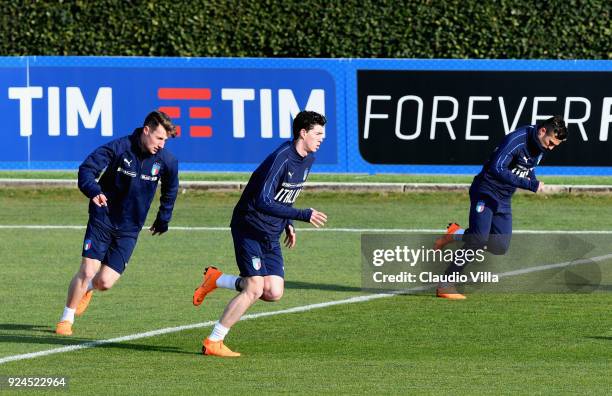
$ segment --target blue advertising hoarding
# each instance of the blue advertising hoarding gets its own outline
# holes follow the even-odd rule
[[[0,58],[0,105],[5,121],[2,132],[4,145],[0,150],[0,169],[73,169],[96,147],[112,139],[131,133],[151,110],[160,109],[168,113],[180,129],[180,135],[166,146],[179,158],[182,170],[227,171],[251,171],[276,147],[291,137],[291,122],[296,113],[305,109],[324,113],[328,118],[325,141],[318,153],[314,171],[362,173],[476,173],[484,160],[510,126],[535,122],[548,115],[563,114],[569,121],[571,139],[558,158],[552,157],[552,166],[539,167],[540,174],[612,174],[612,160],[600,159],[612,151],[607,131],[612,125],[611,61],[500,61],[431,60],[187,58],[55,57]],[[598,162],[588,153],[597,153]],[[571,150],[572,139],[577,149]]]

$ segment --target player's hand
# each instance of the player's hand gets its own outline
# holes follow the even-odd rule
[[[312,213],[309,221],[313,226],[317,228],[321,227],[326,223],[327,219],[327,215],[312,208]]]
[[[153,224],[149,229],[152,233],[152,235],[160,235],[168,231],[168,222],[163,221],[158,218],[157,217]]]
[[[539,182],[537,192],[542,192],[544,188],[544,182],[540,181]]]
[[[284,245],[290,249],[294,247],[296,244],[296,235],[295,230],[293,226],[289,224],[289,225],[286,226],[285,230],[286,234],[284,240]]]
[[[102,207],[107,206],[107,200],[106,196],[102,193],[92,198],[92,202],[99,207]]]

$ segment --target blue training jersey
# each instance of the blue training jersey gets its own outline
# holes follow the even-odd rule
[[[117,230],[125,232],[140,232],[145,221],[159,181],[162,183],[158,218],[165,223],[170,221],[178,189],[178,160],[164,148],[153,155],[140,149],[140,127],[131,135],[116,139],[98,148],[87,157],[79,167],[78,180],[79,189],[90,199],[102,193],[107,197],[107,208],[99,207],[90,201],[89,208],[90,216]],[[97,182],[96,179],[104,169],[104,173]]]
[[[484,165],[480,173],[475,177],[470,192],[484,194],[496,200],[499,206],[499,210],[510,209],[510,199],[518,187],[520,188],[536,192],[539,184],[534,170],[541,160],[545,149],[541,145],[537,138],[537,125],[528,125],[520,128],[512,132],[505,137]]]
[[[247,185],[234,209],[231,223],[231,227],[240,231],[247,232],[256,237],[278,238],[288,224],[295,220],[309,222],[313,209],[302,209],[292,208],[302,189],[315,159],[312,153],[303,158],[296,150],[293,142],[285,142],[266,158],[252,174]]]

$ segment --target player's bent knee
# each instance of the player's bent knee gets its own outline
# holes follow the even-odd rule
[[[262,277],[248,277],[243,279],[243,289],[242,293],[246,295],[250,300],[254,301],[258,299],[263,295],[264,291],[264,281]]]
[[[254,283],[252,282],[248,282],[242,293],[246,295],[251,301],[255,301],[261,298],[264,293],[263,284]]]
[[[96,270],[89,268],[84,269],[82,268],[79,272],[79,277],[84,280],[87,281],[89,281],[93,279],[97,272]]]
[[[471,249],[473,250],[485,248],[483,247],[487,245],[487,238],[484,236],[473,234],[469,234],[471,235],[465,235],[463,239],[465,243],[465,244],[463,248],[466,249]]]
[[[96,260],[88,258],[83,257],[77,276],[83,280],[90,281],[95,277],[98,272],[100,268],[100,262]]]
[[[509,245],[497,245],[495,246],[489,246],[487,250],[490,253],[494,255],[505,255],[507,252],[509,248]]]
[[[112,288],[112,287],[115,282],[111,280],[99,278],[94,280],[93,284],[94,288],[100,291],[104,291],[109,289]]]
[[[268,290],[263,293],[262,299],[265,301],[272,302],[278,301],[282,298],[283,294],[283,290]]]
[[[507,240],[500,238],[491,238],[488,244],[487,249],[488,252],[494,255],[504,255],[509,249],[510,245],[510,241],[508,238]]]
[[[255,301],[261,298],[264,293],[262,289],[253,288],[253,289],[243,291],[243,292],[251,301]]]
[[[284,281],[282,277],[274,275],[271,275],[264,278],[264,291],[263,295],[261,299],[265,301],[272,302],[280,300],[282,298],[284,290]]]

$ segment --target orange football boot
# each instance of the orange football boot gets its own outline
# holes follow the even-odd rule
[[[238,357],[242,355],[240,353],[231,351],[228,347],[224,345],[223,341],[212,341],[207,338],[203,342],[202,353],[205,355],[209,355],[223,357]]]
[[[453,236],[457,231],[461,229],[460,225],[456,223],[452,223],[448,225],[445,235],[444,235],[435,240],[433,248],[438,251],[448,244],[454,241],[454,237]]]
[[[86,292],[86,293],[80,301],[77,306],[75,313],[77,316],[81,316],[84,313],[88,306],[92,297],[93,293],[93,289]]]
[[[58,322],[56,328],[55,333],[59,335],[69,336],[73,334],[72,331],[72,323],[67,320],[66,320]]]
[[[205,297],[210,293],[217,288],[216,281],[223,273],[213,266],[205,268],[203,281],[201,285],[194,291],[193,298],[193,305],[197,306],[201,305]]]
[[[466,296],[458,292],[454,286],[447,286],[443,287],[438,287],[436,290],[436,296],[440,298],[443,298],[451,300],[462,300],[466,299]]]

